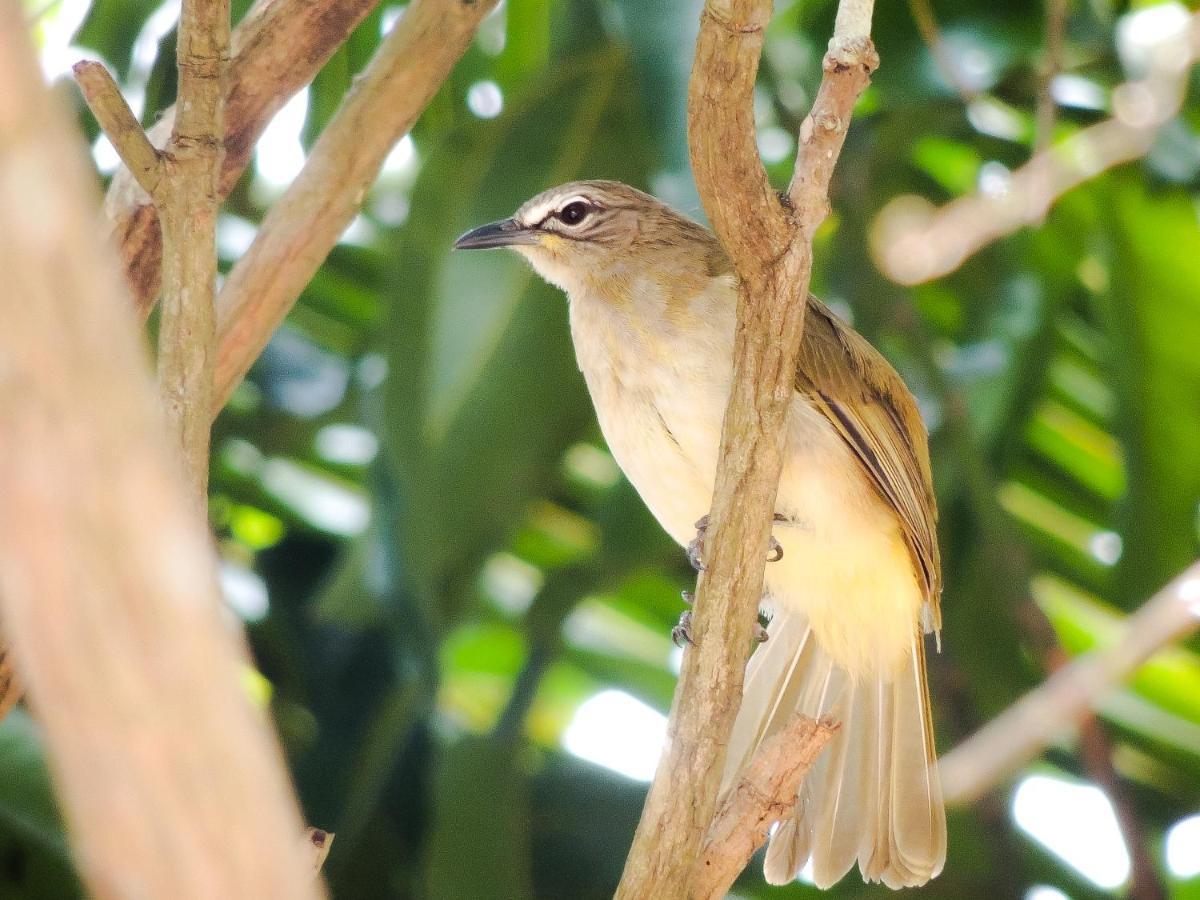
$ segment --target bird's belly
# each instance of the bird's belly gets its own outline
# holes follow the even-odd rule
[[[808,617],[820,646],[854,677],[893,671],[910,651],[923,597],[897,515],[878,493],[834,429],[806,407],[792,415],[792,436],[775,507],[788,521],[774,524],[774,534],[783,549],[783,558],[767,565],[765,586],[769,604],[801,609]],[[805,434],[802,440],[795,437],[798,428]]]
[[[678,416],[673,408],[680,400],[668,400],[643,392],[617,388],[607,397],[595,397],[598,416],[605,439],[618,464],[656,519],[674,540],[683,545],[695,537],[697,520],[708,512],[711,500],[719,442],[719,418],[714,426],[702,413],[689,420]]]
[[[808,616],[820,646],[853,676],[887,671],[897,666],[909,651],[923,597],[895,514],[878,493],[834,428],[798,396],[790,414],[788,443],[775,510],[787,520],[773,525],[773,533],[785,552],[781,560],[766,565],[767,605],[797,607]],[[695,536],[695,522],[710,510],[718,452],[726,391],[676,380],[670,390],[656,388],[654,383],[606,382],[591,376],[589,382],[603,433],[617,462],[663,528],[681,545]]]

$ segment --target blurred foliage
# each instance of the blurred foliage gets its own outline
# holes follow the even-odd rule
[[[603,446],[569,343],[563,299],[507,254],[450,255],[451,240],[466,227],[506,215],[535,191],[575,177],[615,177],[652,190],[699,216],[687,170],[684,109],[697,0],[511,0],[494,15],[385,172],[364,210],[215,426],[211,508],[234,604],[244,615],[308,820],[338,834],[325,870],[335,897],[606,897],[617,882],[645,786],[565,753],[561,737],[580,703],[615,687],[665,712],[674,683],[668,634],[692,574],[620,476]],[[834,214],[818,235],[815,289],[887,353],[915,390],[930,426],[946,573],[944,651],[930,662],[941,748],[949,748],[1044,677],[1041,662],[1054,644],[1070,655],[1111,641],[1124,616],[1196,555],[1200,525],[1200,236],[1197,221],[1200,107],[1190,102],[1146,161],[1105,174],[1064,198],[1041,225],[988,248],[947,278],[909,290],[886,281],[868,257],[871,223],[887,200],[911,192],[941,203],[1003,177],[1030,156],[1041,80],[1044,11],[1038,3],[947,0],[936,5],[947,56],[979,96],[965,99],[949,86],[904,3],[879,4],[876,32],[884,65],[861,104],[835,181]],[[1195,643],[1164,652],[1102,706],[1118,772],[1128,783],[1139,835],[1165,882],[1164,832],[1200,805],[1200,660]],[[0,897],[69,897],[77,891],[32,720],[18,712],[0,726]],[[1006,784],[976,808],[953,810],[947,871],[923,895],[1021,897],[1037,883],[1081,899],[1105,893],[1013,827]],[[782,2],[769,30],[756,107],[765,159],[778,185],[787,182],[795,135],[815,87],[835,4]],[[95,0],[73,42],[110,62],[151,123],[172,96],[174,27],[145,0]],[[1101,99],[1093,106],[1063,94],[1055,134],[1062,137],[1102,117],[1110,88],[1127,77],[1115,46],[1126,3],[1070,3],[1062,67]],[[303,142],[312,142],[399,9],[385,3],[332,59],[308,92]],[[249,174],[231,196],[221,230],[224,265],[235,257],[273,197],[269,186]],[[1069,743],[1037,763],[1067,777],[1092,778]],[[736,888],[742,897],[810,895],[807,885],[767,890],[753,866]],[[840,896],[884,896],[851,875],[833,892]],[[1196,880],[1169,886],[1174,897],[1200,896]]]

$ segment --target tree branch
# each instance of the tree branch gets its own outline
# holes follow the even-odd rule
[[[355,215],[392,147],[411,127],[468,46],[481,20],[495,6],[496,0],[413,0],[318,140],[300,174],[267,215],[249,251],[236,263],[218,299],[219,343],[212,415],[217,414]]]
[[[99,241],[94,180],[68,113],[43,85],[20,3],[0,3],[0,265],[8,288],[0,294],[0,407],[0,490],[6,509],[0,520],[0,612],[46,740],[49,761],[83,880],[96,897],[314,897],[320,895],[297,837],[302,828],[280,755],[261,711],[252,708],[242,688],[240,649],[221,620],[209,536],[186,495],[165,441],[136,323],[109,250]]]
[[[233,31],[231,39],[232,54],[226,83],[224,153],[219,186],[219,197],[226,197],[248,164],[255,142],[273,116],[295,92],[308,83],[368,13],[378,4],[379,0],[258,0]],[[111,231],[118,243],[135,304],[144,320],[156,303],[160,291],[162,243],[157,211],[127,170],[119,170],[110,184],[105,203]],[[171,107],[149,131],[149,139],[154,146],[165,147],[173,128],[175,107]]]
[[[305,851],[310,857],[313,874],[319,874],[330,851],[335,835],[321,829],[310,827],[305,829],[304,838]]]
[[[794,811],[800,785],[817,758],[839,727],[829,719],[820,722],[798,715],[790,725],[763,743],[742,776],[721,807],[710,826],[706,841],[694,868],[690,896],[699,900],[718,900],[724,896],[757,850],[766,841],[770,827],[776,822],[790,818]]]
[[[23,696],[23,688],[18,678],[7,640],[4,635],[0,634],[0,721],[2,721]]]
[[[158,341],[158,375],[168,431],[181,450],[184,466],[198,508],[206,509],[213,363],[215,352],[216,222],[219,205],[218,184],[224,147],[224,80],[229,61],[229,0],[183,0],[177,48],[179,83],[176,121],[164,158],[171,186],[156,203],[163,231],[163,289]]]
[[[1082,655],[1055,672],[1044,682],[943,757],[940,765],[946,803],[963,804],[973,801],[1014,770],[1041,752],[1047,745],[1080,722],[1102,695],[1123,681],[1159,649],[1200,629],[1200,564],[1199,560],[1128,618],[1122,636],[1110,646]]]
[[[75,78],[89,107],[100,126],[131,174],[146,193],[152,197],[158,194],[163,177],[164,166],[157,151],[147,138],[139,122],[130,109],[114,80],[102,64],[92,61],[81,61],[72,67]]]
[[[1200,14],[1183,33],[1169,38],[1154,56],[1158,66],[1145,78],[1120,84],[1112,93],[1113,116],[1033,155],[1027,164],[1013,172],[1003,192],[967,194],[937,208],[923,198],[907,195],[891,200],[880,213],[872,229],[872,254],[881,271],[898,284],[918,284],[949,274],[987,245],[1022,228],[1041,221],[1056,201],[1068,192],[1109,169],[1144,156],[1153,147],[1159,129],[1177,114],[1184,100],[1189,71],[1200,54]]]
[[[768,0],[709,0],[703,12],[689,91],[689,145],[698,191],[715,231],[733,263],[740,282],[732,391],[723,425],[720,456],[707,543],[707,567],[700,578],[693,625],[697,646],[685,654],[668,725],[668,746],[652,784],[616,897],[686,897],[693,866],[713,815],[729,736],[740,704],[747,647],[761,597],[769,531],[782,463],[787,415],[791,401],[811,270],[811,239],[828,206],[829,179],[856,100],[878,61],[868,38],[871,2],[843,0],[829,52],[813,118],[818,127],[802,129],[800,157],[806,160],[793,182],[790,212],[773,193],[757,152],[752,110],[753,86],[771,7]]]

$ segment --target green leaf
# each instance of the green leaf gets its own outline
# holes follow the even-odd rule
[[[464,738],[446,750],[434,779],[433,794],[435,814],[430,833],[426,872],[427,895],[434,900],[458,900],[462,898],[508,900],[532,896],[528,786],[520,757],[509,742],[483,738]]]

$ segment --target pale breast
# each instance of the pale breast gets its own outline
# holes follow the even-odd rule
[[[711,500],[723,412],[728,393],[730,352],[710,354],[668,327],[650,329],[633,326],[620,311],[586,300],[572,302],[571,321],[578,362],[587,382],[603,434],[618,464],[664,529],[678,542],[685,545],[695,534],[695,522],[708,511]]]

